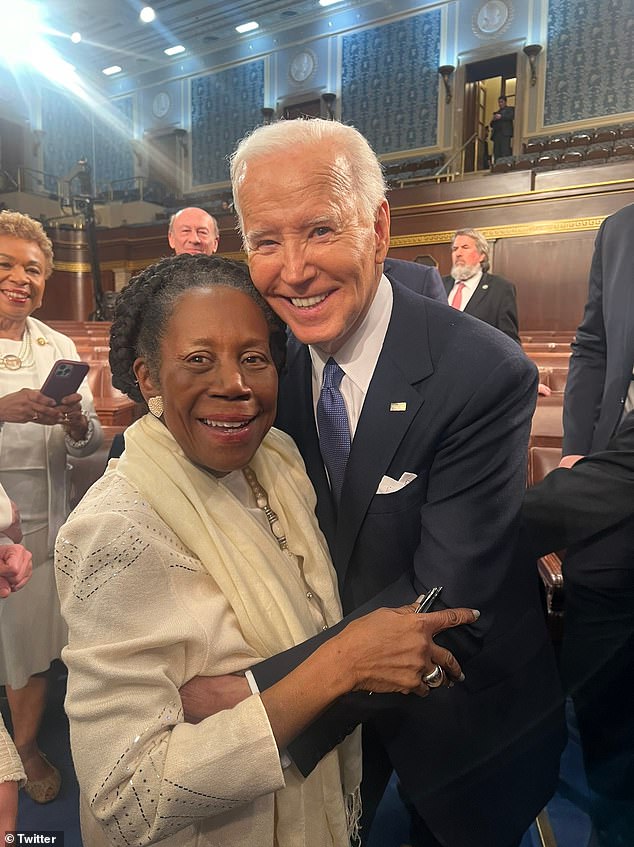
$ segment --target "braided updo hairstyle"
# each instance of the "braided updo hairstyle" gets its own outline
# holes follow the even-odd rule
[[[131,279],[117,297],[110,338],[110,362],[113,385],[137,402],[144,402],[133,372],[133,362],[140,357],[145,359],[152,380],[159,386],[160,350],[163,337],[177,301],[184,293],[193,289],[209,289],[222,286],[242,291],[254,301],[262,311],[270,331],[271,354],[278,373],[284,365],[286,353],[286,338],[285,325],[272,310],[252,284],[246,264],[215,256],[183,254],[164,259],[150,266]]]

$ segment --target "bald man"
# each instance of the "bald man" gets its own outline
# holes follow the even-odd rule
[[[212,255],[217,251],[219,242],[219,231],[216,219],[201,208],[193,207],[187,207],[177,212],[170,218],[168,232],[168,239],[170,247],[174,250],[177,255],[183,253]]]

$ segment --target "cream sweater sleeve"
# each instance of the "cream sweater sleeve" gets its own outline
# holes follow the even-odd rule
[[[56,573],[63,614],[69,626],[69,643],[62,656],[70,671],[66,707],[70,719],[72,751],[82,795],[113,843],[141,844],[153,843],[189,826],[233,810],[284,786],[277,747],[261,700],[257,695],[196,725],[184,724],[178,688],[196,674],[213,675],[215,664],[246,649],[243,640],[213,580],[134,491],[114,472],[99,481],[59,533],[56,551]]]
[[[0,716],[0,782],[7,782],[12,781],[19,782],[20,785],[24,785],[26,779],[22,764],[15,748]]]

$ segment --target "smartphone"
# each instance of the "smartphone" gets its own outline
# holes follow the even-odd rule
[[[63,398],[77,392],[89,369],[89,365],[85,362],[61,359],[55,362],[41,389],[41,393],[55,400],[56,406],[60,404]]]
[[[418,600],[418,604],[414,612],[418,614],[428,612],[436,599],[440,594],[442,590],[442,586],[435,586],[427,594]]]

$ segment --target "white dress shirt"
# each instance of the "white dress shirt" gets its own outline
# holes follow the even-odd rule
[[[481,269],[476,272],[475,275],[466,280],[455,281],[453,288],[450,291],[448,295],[448,303],[451,305],[459,283],[461,282],[465,285],[462,291],[462,299],[459,311],[463,311],[476,290],[482,278],[483,273]]]
[[[383,275],[380,280],[375,296],[366,316],[356,331],[332,357],[344,372],[340,387],[348,415],[351,439],[353,439],[366,395],[384,342],[392,312],[393,300],[393,291],[388,279]],[[316,346],[309,346],[312,363],[312,381],[313,403],[315,415],[322,384],[324,367],[331,355]]]

